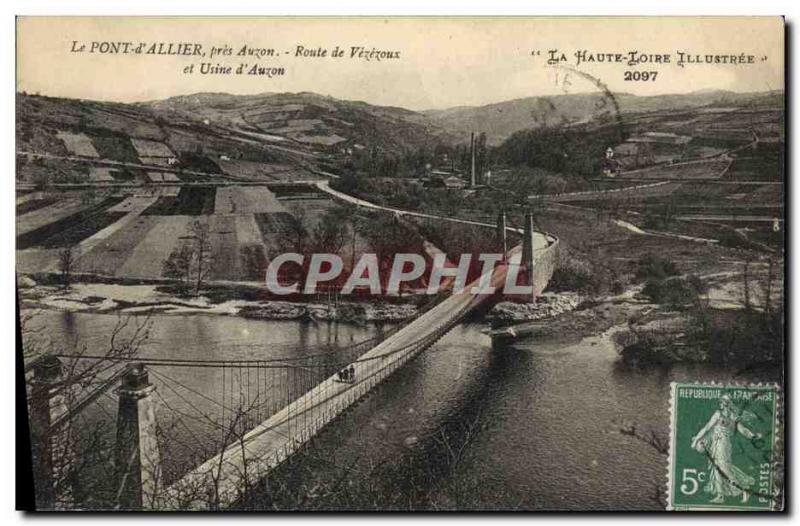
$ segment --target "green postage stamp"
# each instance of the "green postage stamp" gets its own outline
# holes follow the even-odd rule
[[[773,510],[781,508],[782,497],[776,485],[776,473],[780,460],[776,454],[777,434],[778,388],[774,385],[727,385],[671,383],[671,419],[667,509],[723,511],[728,510]]]

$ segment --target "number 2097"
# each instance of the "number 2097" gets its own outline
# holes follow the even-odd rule
[[[655,81],[658,75],[658,71],[624,71],[624,81],[644,81],[642,82],[651,81]]]

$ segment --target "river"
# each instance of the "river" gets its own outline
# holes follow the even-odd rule
[[[620,432],[634,424],[638,435],[668,438],[670,381],[775,380],[754,375],[733,377],[734,372],[706,365],[679,365],[664,369],[632,370],[621,365],[607,335],[544,341],[527,340],[493,347],[490,338],[481,332],[486,324],[474,321],[458,327],[400,371],[313,443],[317,454],[305,461],[315,474],[293,481],[292,492],[312,493],[303,506],[334,507],[344,498],[313,494],[327,481],[356,476],[370,489],[366,495],[353,488],[348,507],[607,510],[664,509],[658,499],[666,479],[666,457],[648,442]],[[285,345],[313,345],[361,340],[375,335],[378,329],[341,324],[251,320],[229,316],[190,316],[165,315],[152,317],[150,334],[141,351],[144,356],[215,359],[262,359],[286,355]],[[217,406],[191,391],[213,398],[227,379],[214,369],[164,368],[153,377],[161,400],[160,413],[183,420],[175,427],[180,443],[168,457],[175,470],[188,469],[200,442],[219,440],[220,432],[201,418],[189,418],[198,411],[219,419]],[[36,324],[44,325],[55,344],[69,351],[81,345],[103,349],[118,318],[114,315],[69,313],[46,311],[36,317]],[[94,418],[110,418],[115,409],[112,396],[101,400],[102,411],[94,411]],[[172,379],[192,390],[181,392]],[[166,374],[172,387],[159,384]]]

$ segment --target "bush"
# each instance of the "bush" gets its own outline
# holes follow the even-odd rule
[[[687,338],[692,347],[701,348],[709,361],[720,364],[735,364],[740,367],[748,367],[760,364],[780,364],[783,358],[784,348],[784,311],[780,309],[769,312],[736,310],[717,310],[698,307],[691,312],[687,329]]]
[[[706,291],[707,287],[698,276],[693,275],[685,278],[671,278],[662,280],[652,279],[647,280],[643,289],[642,293],[647,296],[655,303],[664,304],[674,307],[681,307],[695,303],[699,296]]]
[[[732,248],[749,249],[753,248],[753,244],[748,241],[747,238],[738,233],[734,230],[730,229],[722,229],[716,237],[720,245],[723,246]]]
[[[552,277],[549,282],[548,290],[555,292],[568,291],[583,292],[596,291],[597,287],[595,276],[593,270],[589,264],[579,260],[563,258],[554,272]]]
[[[639,259],[636,273],[636,277],[640,280],[646,280],[650,279],[659,280],[663,280],[669,277],[678,275],[679,273],[677,266],[673,261],[651,254],[647,254]]]

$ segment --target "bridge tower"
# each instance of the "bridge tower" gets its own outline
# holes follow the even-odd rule
[[[534,228],[533,214],[527,210],[524,216],[522,258],[520,263],[526,270],[526,285],[534,285],[534,241],[536,234]]]
[[[32,456],[32,466],[36,488],[36,509],[52,510],[69,499],[69,486],[66,482],[66,477],[71,465],[71,454],[68,436],[68,424],[56,430],[52,424],[68,411],[64,394],[67,387],[57,385],[62,381],[63,367],[58,358],[51,355],[44,355],[35,362],[32,368],[33,374],[30,395],[30,425]]]
[[[498,215],[497,222],[497,240],[498,244],[502,249],[503,257],[503,261],[507,260],[506,259],[506,255],[508,251],[507,234],[507,220],[505,211],[503,211]]]
[[[134,364],[122,378],[122,384],[117,393],[119,397],[115,459],[118,504],[121,509],[153,509],[160,477],[160,462],[156,430],[155,406],[151,395],[155,388],[149,381],[147,370],[143,364]]]

